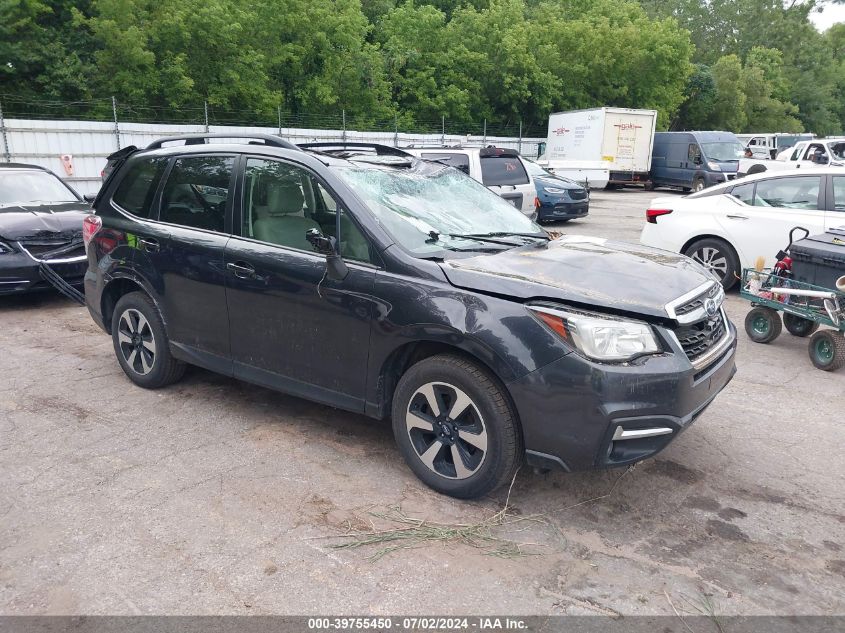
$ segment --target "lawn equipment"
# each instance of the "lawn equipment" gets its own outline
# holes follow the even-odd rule
[[[788,247],[778,253],[774,267],[764,269],[760,258],[756,267],[743,269],[741,296],[751,302],[752,308],[745,320],[745,330],[750,339],[757,343],[770,343],[780,335],[783,326],[792,335],[800,337],[812,336],[807,349],[813,366],[826,371],[833,371],[845,366],[845,264],[839,272],[839,277],[832,277],[828,269],[826,279],[835,279],[833,288],[827,288],[799,280],[817,273],[821,265],[806,258],[798,260],[791,251],[796,247],[795,233],[803,230],[804,236],[798,243],[809,238],[809,231],[800,226],[790,230]],[[840,247],[845,251],[845,241],[835,237],[824,242],[833,248]],[[833,262],[838,270],[841,254],[835,253],[823,258],[824,263]],[[822,324],[834,329],[819,329]],[[782,322],[779,313],[783,312]]]

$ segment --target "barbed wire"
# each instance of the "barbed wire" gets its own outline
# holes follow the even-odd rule
[[[107,97],[63,101],[49,98],[39,99],[17,95],[0,93],[0,106],[5,119],[116,121],[120,123],[224,125],[230,126],[292,128],[321,130],[332,129],[367,132],[486,136],[493,137],[530,137],[545,136],[545,125],[484,121],[452,121],[443,118],[436,120],[396,115],[391,118],[375,117],[338,111],[329,113],[308,112],[290,113],[279,107],[274,111],[225,108],[208,104],[189,104],[176,106],[125,104],[118,98]]]

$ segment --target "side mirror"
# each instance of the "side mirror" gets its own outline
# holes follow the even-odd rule
[[[89,203],[93,203],[94,202],[96,198],[96,194],[84,194],[83,197],[84,201]]]
[[[324,236],[319,229],[313,228],[306,231],[305,238],[311,245],[315,252],[319,253],[326,256],[327,268],[327,275],[329,279],[341,281],[347,277],[349,270],[338,253],[337,244],[337,240],[333,237]]]
[[[816,153],[813,157],[813,162],[817,163],[818,164],[826,164],[828,163],[828,159],[826,155],[821,153]]]

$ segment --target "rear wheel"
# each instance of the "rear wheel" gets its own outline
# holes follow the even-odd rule
[[[747,334],[751,340],[757,343],[767,344],[775,340],[782,333],[782,325],[780,317],[777,311],[771,308],[758,306],[753,308],[747,315],[745,319],[745,329]]]
[[[393,395],[392,422],[395,439],[408,466],[425,484],[437,491],[458,498],[477,498],[510,481],[522,458],[522,442],[515,415],[502,387],[488,372],[473,362],[454,355],[442,354],[423,360],[411,367],[401,378]]]
[[[127,376],[136,384],[145,388],[153,389],[165,386],[178,380],[184,375],[185,365],[171,356],[169,349],[169,342],[158,310],[151,299],[143,292],[134,292],[125,295],[118,300],[112,318],[112,332],[113,344],[118,361]]]
[[[695,260],[716,275],[722,285],[726,290],[730,288],[736,283],[739,270],[738,259],[732,247],[722,240],[714,238],[706,238],[692,242],[683,253]]]
[[[816,368],[826,371],[834,371],[845,366],[845,337],[842,333],[831,330],[822,330],[815,333],[812,337],[809,342],[808,350],[811,361]]]
[[[803,318],[793,314],[786,312],[783,315],[783,323],[788,332],[794,336],[799,337],[806,337],[816,332],[819,328],[819,324],[809,319]]]

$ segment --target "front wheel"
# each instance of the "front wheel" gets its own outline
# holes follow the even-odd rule
[[[738,280],[739,266],[738,259],[732,247],[722,240],[713,238],[706,238],[695,241],[685,249],[684,254],[701,264],[717,277],[725,290],[730,289]]]
[[[511,480],[522,459],[522,441],[515,415],[501,385],[485,370],[473,362],[452,354],[442,354],[421,361],[411,367],[401,378],[394,393],[392,412],[392,425],[397,444],[407,464],[420,480],[438,492],[459,498],[477,498],[490,492]]]
[[[695,193],[702,191],[705,187],[705,181],[701,178],[697,178],[693,183],[692,191]]]
[[[757,343],[767,344],[775,340],[782,333],[782,323],[779,315],[777,311],[771,308],[758,306],[753,308],[747,315],[745,319],[745,329],[747,334],[751,340]]]
[[[811,361],[816,368],[826,371],[834,371],[845,366],[845,337],[842,333],[831,330],[822,330],[815,333],[809,341],[808,350]]]
[[[184,373],[185,365],[171,356],[169,349],[169,343],[162,320],[154,303],[147,295],[141,292],[134,292],[125,295],[118,300],[112,318],[112,325],[111,329],[115,354],[122,369],[134,383],[144,388],[153,389],[165,386],[179,380]]]
[[[783,323],[788,332],[792,335],[798,337],[806,337],[816,332],[819,328],[819,324],[809,319],[803,318],[788,312],[784,312],[783,317]]]

